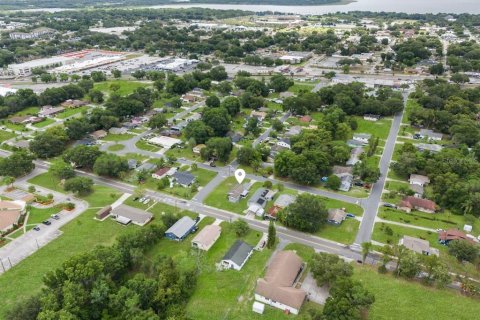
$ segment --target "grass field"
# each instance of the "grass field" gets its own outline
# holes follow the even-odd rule
[[[13,114],[12,116],[16,116],[33,115],[37,115],[40,110],[40,107],[34,106],[30,107],[28,107],[24,109]]]
[[[95,89],[97,89],[105,93],[109,94],[113,92],[111,89],[111,84],[115,84],[119,86],[119,89],[115,92],[121,96],[125,96],[134,92],[137,88],[142,87],[146,87],[150,86],[146,83],[138,82],[139,81],[117,80],[110,80],[112,81],[108,81],[97,83],[95,85]]]
[[[126,147],[124,145],[120,144],[115,144],[110,146],[109,145],[108,150],[113,152],[122,150]]]
[[[42,287],[42,279],[46,272],[53,270],[58,267],[67,259],[76,254],[87,251],[96,245],[111,245],[116,237],[120,234],[128,232],[133,229],[123,227],[115,223],[102,223],[92,219],[99,209],[88,209],[73,221],[61,228],[63,233],[60,238],[53,241],[33,254],[4,274],[0,276],[0,297],[3,301],[0,305],[0,319],[4,317],[5,312],[9,309],[20,299],[27,297],[40,291]],[[83,199],[89,202],[91,208],[101,207],[110,204],[116,200],[120,194],[113,189],[101,186],[94,186],[94,192]],[[53,180],[45,174],[42,178],[35,181],[44,182]],[[41,184],[41,186],[47,187],[53,183]]]
[[[50,118],[45,118],[43,121],[33,124],[34,127],[39,128],[43,128],[51,124],[55,123],[55,120],[54,120]]]
[[[150,144],[143,140],[140,140],[135,143],[136,147],[142,150],[153,152],[156,152],[160,150],[161,148],[157,146]]]
[[[43,209],[32,207],[30,211],[28,219],[27,224],[38,224],[45,220],[49,219],[52,214],[56,214],[61,211],[61,207],[57,206],[52,207]]]
[[[124,141],[128,140],[134,137],[134,135],[130,134],[109,134],[104,138],[101,140],[107,141],[111,141],[115,142]]]
[[[390,118],[383,118],[375,122],[364,120],[363,117],[354,117],[358,125],[357,129],[354,131],[357,133],[367,133],[372,135],[381,139],[387,139],[392,121]]]
[[[81,106],[83,107],[73,108],[69,108],[62,112],[56,115],[57,118],[64,119],[80,113],[89,109],[89,107],[87,106]]]
[[[0,133],[0,142],[2,142],[10,139],[16,136],[15,135],[15,134],[11,132],[1,130]]]

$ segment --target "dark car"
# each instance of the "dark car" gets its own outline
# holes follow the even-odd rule
[[[394,204],[388,203],[384,203],[383,206],[386,207],[391,208],[395,208],[396,210],[397,206]]]
[[[49,226],[47,225],[51,225],[51,222],[48,220],[44,220],[46,221],[42,221],[43,224]]]
[[[39,226],[35,226],[33,229],[33,230],[38,231],[40,231],[40,227]]]
[[[59,220],[60,218],[60,216],[56,214],[51,215],[52,218],[56,220]]]
[[[355,215],[351,213],[347,213],[346,216],[347,217],[351,218],[355,218]]]
[[[210,164],[210,167],[216,167],[216,165],[214,161],[213,160]]]
[[[198,223],[200,220],[200,216],[198,216],[194,219],[195,223]]]

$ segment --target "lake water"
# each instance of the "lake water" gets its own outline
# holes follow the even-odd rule
[[[480,14],[480,0],[356,0],[358,1],[346,4],[318,6],[285,6],[263,5],[232,5],[198,4],[187,4],[189,3],[159,6],[152,6],[152,8],[180,8],[199,7],[215,9],[233,9],[246,10],[258,12],[267,11],[273,11],[285,13],[306,14],[322,14],[338,12],[359,11],[373,11],[378,12],[382,11],[389,12],[422,13],[465,13]]]

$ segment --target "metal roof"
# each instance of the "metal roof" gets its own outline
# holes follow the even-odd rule
[[[191,217],[185,216],[180,219],[172,226],[166,231],[166,233],[170,233],[174,235],[178,238],[183,238],[195,225],[195,221],[190,218]]]

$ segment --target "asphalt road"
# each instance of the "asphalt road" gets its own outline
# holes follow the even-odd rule
[[[396,114],[393,119],[389,134],[383,152],[380,162],[380,169],[381,177],[373,186],[368,200],[364,202],[364,213],[360,227],[355,240],[355,244],[361,245],[361,243],[370,241],[379,207],[381,200],[382,193],[384,188],[391,159],[394,151],[396,139],[401,125],[404,109],[403,109],[401,113]],[[404,104],[407,104],[408,92],[403,93],[404,99]]]

